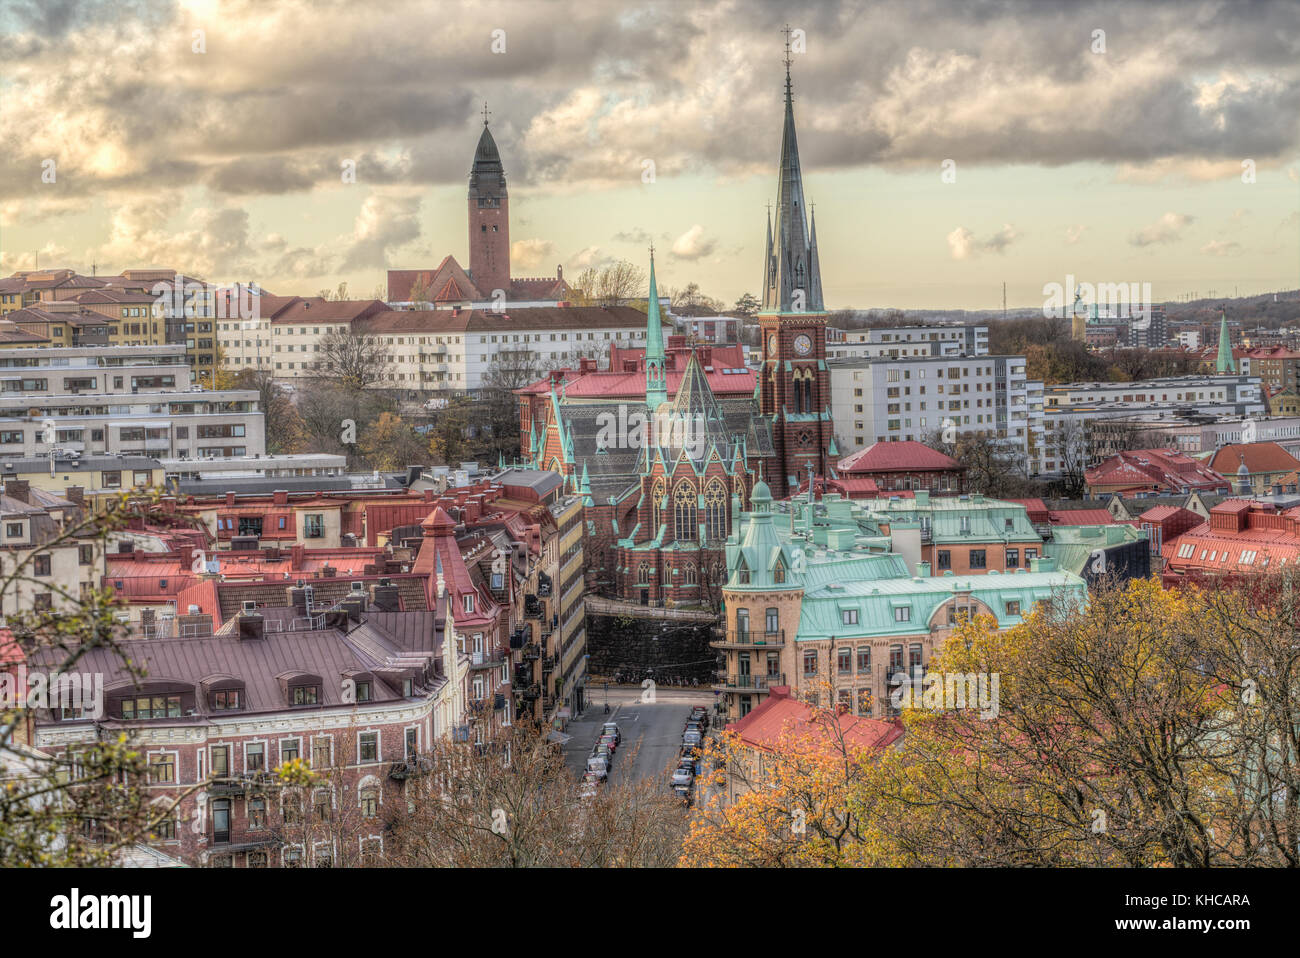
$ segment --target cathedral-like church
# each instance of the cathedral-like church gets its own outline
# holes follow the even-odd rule
[[[762,362],[757,372],[746,365],[744,346],[688,346],[682,336],[664,336],[652,253],[645,348],[611,347],[608,369],[597,369],[594,360],[584,360],[577,370],[560,370],[520,391],[522,459],[531,466],[567,475],[572,489],[586,498],[588,587],[644,604],[707,601],[725,578],[724,543],[760,478],[780,497],[792,493],[809,473],[830,477],[838,454],[832,437],[828,374],[825,362],[825,315],[814,222],[806,214],[793,111],[793,96],[787,60],[784,125],[775,227],[769,214],[765,252],[763,302],[758,318],[763,334]]]

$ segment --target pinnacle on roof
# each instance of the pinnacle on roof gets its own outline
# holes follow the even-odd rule
[[[647,312],[647,328],[645,358],[646,384],[646,401],[649,409],[652,413],[667,400],[666,365],[662,327],[660,316],[652,246],[650,253],[650,267]]]
[[[672,458],[677,459],[684,447],[692,460],[702,462],[711,446],[718,448],[721,454],[726,454],[728,441],[723,413],[713,393],[696,353],[692,350],[675,396],[662,423],[668,434],[659,438],[659,445],[671,450]]]
[[[506,185],[503,166],[498,148],[485,119],[484,126],[476,148],[469,184],[472,196],[479,191],[492,193],[505,189]]]

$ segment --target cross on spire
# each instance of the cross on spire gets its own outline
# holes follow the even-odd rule
[[[486,128],[489,124],[489,120],[490,112],[488,109],[487,103],[485,100],[484,103],[482,112],[483,118],[483,124]]]
[[[653,259],[654,253],[654,246],[653,241],[649,247],[649,251],[651,259]]]

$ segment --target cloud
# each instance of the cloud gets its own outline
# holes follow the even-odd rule
[[[1183,232],[1196,218],[1190,215],[1171,212],[1166,212],[1155,222],[1134,233],[1129,240],[1130,244],[1138,247],[1175,242],[1182,238]]]
[[[1241,244],[1235,241],[1227,241],[1213,240],[1201,247],[1201,253],[1209,255],[1220,256],[1232,255],[1241,252]]]
[[[621,231],[613,235],[612,240],[618,242],[622,242],[648,246],[652,242],[653,238],[649,232],[639,227],[628,231]]]
[[[1086,225],[1071,225],[1065,228],[1065,241],[1066,245],[1076,245],[1088,228]]]
[[[1001,253],[1022,235],[1010,224],[1005,224],[1001,230],[986,239],[981,240],[970,230],[965,227],[958,227],[948,234],[947,240],[952,258],[958,260],[970,259],[985,252],[994,252]]]
[[[706,236],[703,226],[696,224],[674,240],[670,249],[673,256],[679,259],[687,261],[696,261],[713,253],[717,246],[717,239]]]
[[[568,261],[574,270],[582,270],[587,268],[598,267],[610,261],[610,257],[602,252],[601,248],[596,246],[588,246],[569,257]]]
[[[534,238],[516,241],[511,244],[511,264],[525,270],[530,270],[554,258],[556,246],[552,241]]]

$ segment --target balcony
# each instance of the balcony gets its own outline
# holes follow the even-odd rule
[[[476,651],[471,654],[470,669],[484,669],[502,664],[506,658],[506,652],[501,649],[486,651]]]
[[[710,643],[711,647],[725,649],[742,649],[761,648],[774,650],[783,648],[785,644],[785,634],[783,630],[771,632],[739,631],[728,631],[723,634],[723,638]]]
[[[523,648],[529,637],[531,630],[526,627],[521,627],[514,630],[510,636],[510,646],[511,650],[518,650]]]
[[[389,769],[389,778],[395,781],[401,781],[428,773],[433,769],[433,760],[427,757],[411,755],[404,761],[391,763]]]
[[[542,657],[542,651],[539,644],[532,642],[528,642],[523,646],[522,653],[522,657],[524,661],[534,661]]]
[[[783,673],[776,674],[727,674],[714,686],[720,688],[742,690],[765,691],[774,686],[779,686],[787,684]]]
[[[524,613],[526,618],[542,619],[544,616],[542,605],[537,596],[533,594],[525,594]]]
[[[542,658],[542,666],[543,672],[551,672],[556,668],[557,662],[556,656],[551,656],[549,655]]]
[[[268,786],[275,781],[275,776],[268,772],[247,772],[240,775],[225,775],[214,779],[210,784],[208,790],[213,797],[240,797]]]

